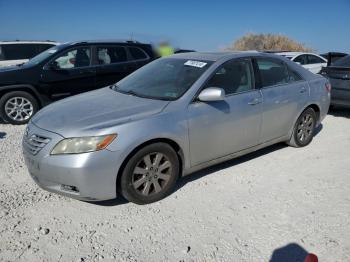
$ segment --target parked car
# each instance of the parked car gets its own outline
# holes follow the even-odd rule
[[[38,112],[29,123],[23,138],[23,153],[30,175],[39,186],[49,191],[84,200],[102,200],[113,199],[120,193],[127,199],[140,205],[160,200],[172,191],[179,176],[185,175],[208,166],[248,153],[278,142],[285,142],[296,147],[303,147],[311,142],[315,129],[327,114],[330,102],[329,83],[327,79],[319,75],[313,74],[285,58],[269,54],[242,52],[235,53],[185,53],[159,59],[143,67],[114,85],[66,99],[52,104]]]
[[[275,54],[283,56],[297,63],[298,63],[313,73],[317,74],[321,71],[322,67],[327,66],[327,60],[323,57],[316,54],[311,53],[295,52],[280,52],[282,53],[277,53]]]
[[[25,64],[6,68],[0,70],[0,116],[6,121],[12,124],[22,124],[27,123],[32,116],[42,107],[52,102],[63,98],[110,85],[120,80],[126,76],[154,59],[154,54],[151,45],[128,41],[124,42],[106,41],[87,41],[81,42],[68,43],[56,46],[47,50],[30,60]]]
[[[330,52],[326,53],[320,55],[325,58],[327,61],[327,66],[329,66],[336,62],[338,60],[348,55],[347,53],[337,52]]]
[[[322,68],[321,75],[322,75],[328,78],[330,82],[332,87],[331,98],[331,104],[337,106],[341,106],[350,107],[350,54],[340,59],[335,62],[330,66]]]
[[[58,44],[58,43],[51,41],[0,41],[0,67],[11,66],[24,63],[35,56],[44,51]]]

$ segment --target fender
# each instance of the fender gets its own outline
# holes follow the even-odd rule
[[[28,89],[33,92],[38,100],[39,104],[41,107],[47,104],[47,102],[34,87],[34,86],[27,84],[18,84],[14,85],[0,86],[0,92],[3,91],[15,91],[21,89],[21,90],[25,89],[29,90]]]

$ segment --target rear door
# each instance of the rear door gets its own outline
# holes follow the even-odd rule
[[[308,95],[308,84],[295,72],[288,68],[286,64],[279,60],[268,58],[256,58],[254,63],[256,68],[259,73],[259,84],[263,97],[263,102],[262,125],[260,143],[266,142],[271,140],[280,138],[288,134],[294,123],[295,119],[303,107],[306,103]]]
[[[137,67],[135,62],[130,57],[127,52],[126,47],[121,45],[98,45],[95,50],[96,62],[96,87],[99,88],[107,86],[115,83],[122,79],[131,73],[136,70]]]
[[[191,161],[193,166],[257,145],[259,138],[261,124],[262,100],[260,90],[255,89],[254,82],[253,72],[250,59],[235,59],[222,64],[208,81],[203,88],[214,87],[224,88],[226,94],[225,99],[221,101],[204,102],[196,101],[190,104],[188,109],[189,133]]]
[[[95,84],[96,68],[92,65],[91,46],[84,46],[82,47],[75,47],[64,51],[59,54],[44,67],[41,78],[42,85],[47,88],[49,95],[52,100],[56,100],[73,95],[92,90],[96,88]]]

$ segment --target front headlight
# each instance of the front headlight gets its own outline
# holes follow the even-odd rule
[[[116,134],[111,134],[113,135],[97,136],[91,137],[69,138],[63,140],[56,144],[56,145],[52,151],[51,150],[51,155],[64,154],[73,154],[91,152],[101,150],[106,148],[117,136]]]

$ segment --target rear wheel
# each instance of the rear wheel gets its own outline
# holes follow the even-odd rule
[[[4,94],[1,98],[0,101],[0,113],[2,118],[7,122],[16,125],[24,124],[28,122],[33,115],[38,111],[38,104],[36,99],[30,94],[26,92],[22,91],[15,91]]]
[[[179,160],[177,154],[171,146],[165,143],[156,143],[144,147],[134,154],[127,163],[123,171],[120,183],[121,191],[122,195],[129,201],[139,204],[145,204],[154,202],[164,198],[172,192],[176,183],[179,173]]]
[[[294,127],[292,136],[288,142],[289,145],[295,147],[302,147],[308,145],[312,140],[313,139],[316,122],[316,115],[315,111],[311,108],[307,108],[299,117]]]

